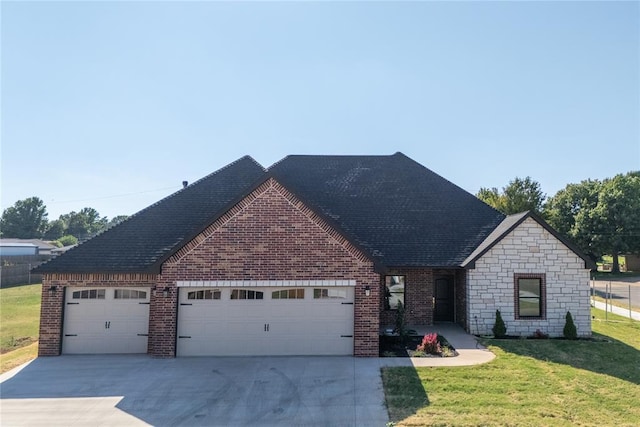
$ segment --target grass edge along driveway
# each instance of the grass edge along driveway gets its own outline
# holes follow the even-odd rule
[[[535,340],[484,340],[486,344],[498,357],[488,364],[469,367],[441,368],[383,368],[382,373],[386,402],[391,422],[397,426],[471,425],[550,426],[640,425],[640,323],[609,314],[609,322],[604,322],[604,311],[594,309],[592,325],[595,341]]]
[[[0,373],[6,372],[31,360],[37,356],[38,344],[41,297],[41,284],[32,284],[1,288],[0,292]]]

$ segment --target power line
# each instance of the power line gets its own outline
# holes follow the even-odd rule
[[[167,187],[158,189],[141,191],[140,192],[126,193],[115,195],[105,196],[101,197],[97,197],[86,199],[82,199],[59,201],[49,201],[46,203],[51,204],[76,203],[79,202],[89,202],[91,201],[108,199],[142,194],[169,190],[183,188],[180,186],[173,186],[171,187]]]

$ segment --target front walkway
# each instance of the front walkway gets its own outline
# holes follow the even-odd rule
[[[421,326],[408,328],[417,331],[419,335],[435,332],[445,337],[450,344],[457,350],[459,356],[450,357],[400,358],[402,357],[391,358],[381,357],[378,359],[381,367],[409,366],[420,367],[439,367],[468,366],[482,364],[492,361],[495,357],[493,353],[477,342],[476,338],[463,330],[459,325],[451,323],[442,323],[430,326]]]

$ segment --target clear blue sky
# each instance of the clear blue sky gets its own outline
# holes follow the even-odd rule
[[[89,205],[108,217],[135,212],[180,188],[183,180],[192,182],[248,153],[266,167],[289,154],[391,154],[399,150],[473,194],[481,187],[502,187],[516,177],[532,176],[550,196],[568,184],[640,169],[640,11],[638,2],[444,2],[325,3],[295,2],[263,3],[163,2],[1,2],[1,146],[2,210],[20,199],[37,196],[44,200],[51,219]]]

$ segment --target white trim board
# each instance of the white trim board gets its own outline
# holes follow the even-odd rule
[[[247,287],[356,287],[356,280],[214,280],[212,281],[176,281],[177,287],[214,287],[218,288],[225,287],[232,287],[236,288]]]

